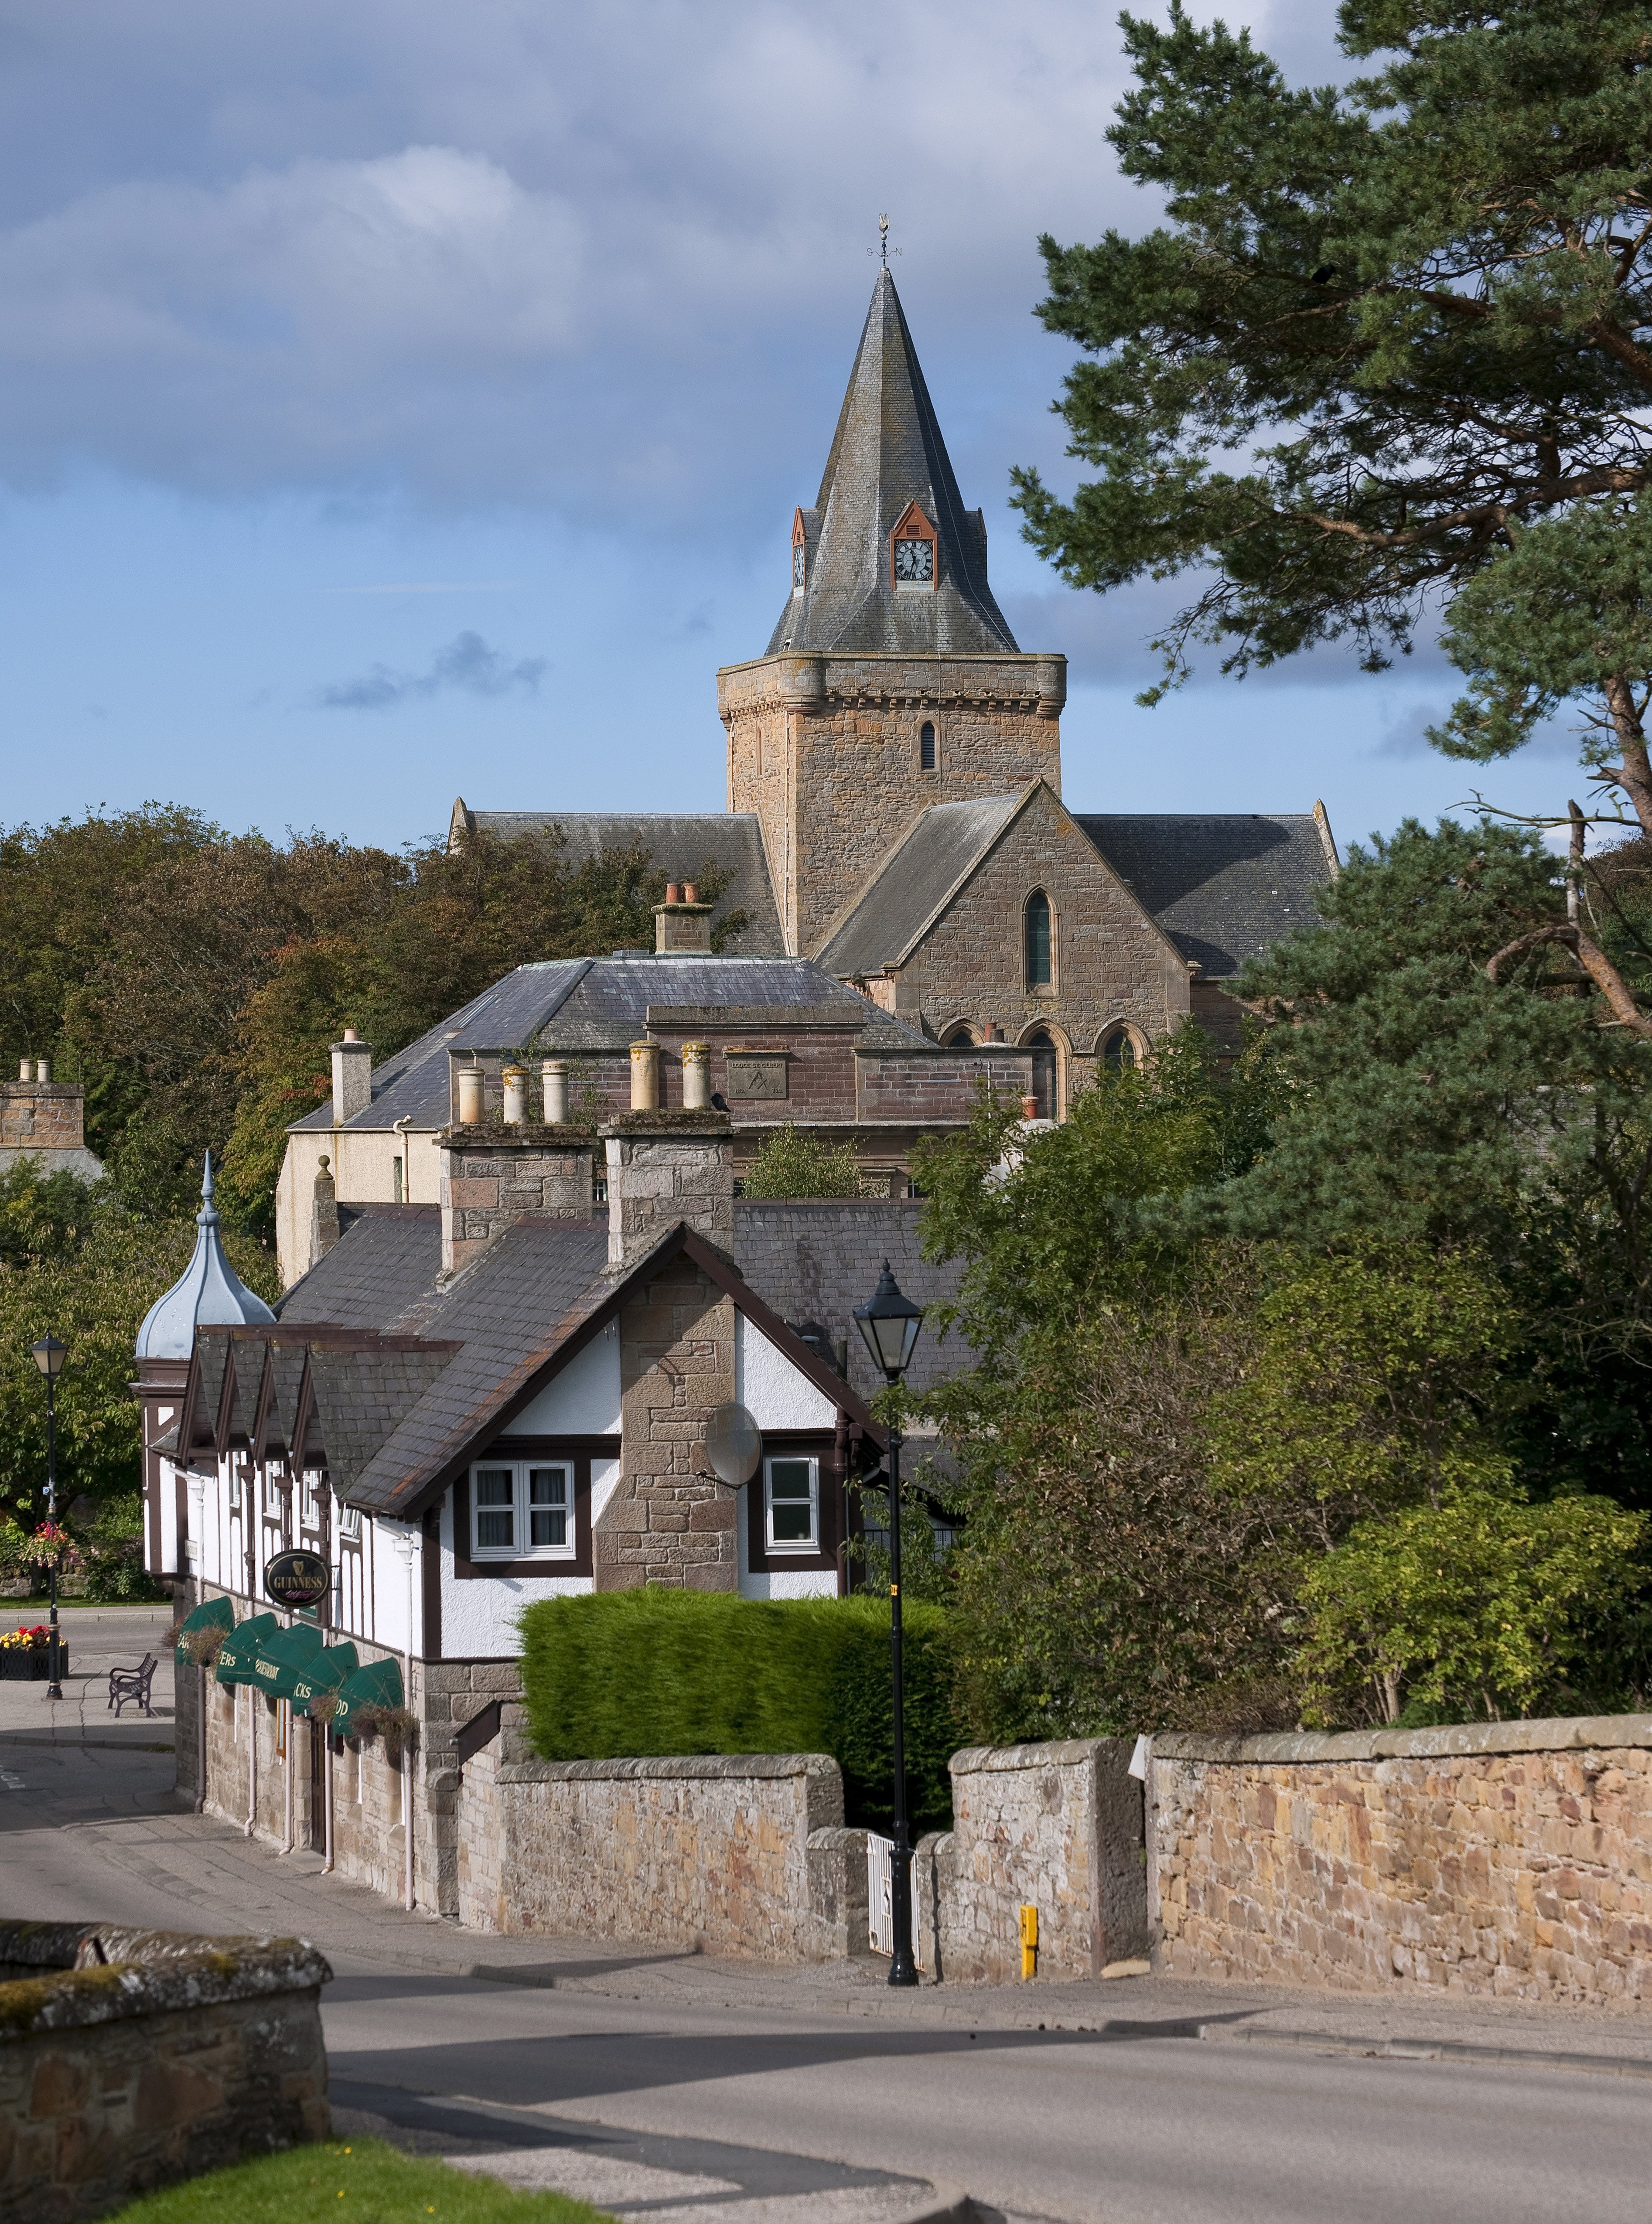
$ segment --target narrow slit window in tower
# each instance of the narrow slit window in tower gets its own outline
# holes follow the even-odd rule
[[[920,737],[921,770],[932,773],[937,768],[935,725],[930,721],[925,721],[921,725]]]

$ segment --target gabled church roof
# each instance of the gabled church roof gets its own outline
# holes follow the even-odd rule
[[[730,953],[746,956],[783,955],[785,947],[757,818],[753,813],[729,813],[472,810],[460,797],[454,803],[450,823],[449,848],[457,848],[468,832],[481,831],[503,841],[560,831],[563,857],[571,870],[595,859],[604,850],[642,847],[650,853],[655,867],[679,881],[695,881],[709,865],[729,875],[713,915],[714,925],[743,910],[749,923],[725,945]]]
[[[882,972],[886,964],[902,964],[952,896],[972,876],[1032,791],[1025,789],[1008,795],[934,805],[922,813],[820,951],[817,962],[823,970],[844,980]]]
[[[1322,804],[1312,814],[1075,814],[1079,826],[1185,956],[1199,964],[1206,980],[1231,980],[1247,963],[1294,932],[1320,924],[1314,891],[1338,875],[1339,860]]]
[[[987,654],[1020,652],[988,584],[985,525],[981,511],[965,511],[892,278],[884,269],[879,273],[815,506],[802,512],[806,584],[788,598],[768,647],[770,656],[783,651]],[[933,591],[896,592],[890,579],[889,535],[915,502],[935,533],[938,582]]]

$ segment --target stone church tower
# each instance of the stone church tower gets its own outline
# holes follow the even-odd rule
[[[764,657],[718,673],[718,708],[727,732],[727,809],[757,818],[787,951],[813,957],[921,815],[932,806],[1009,795],[1041,780],[1060,795],[1060,715],[1066,698],[1066,657],[1021,652],[990,590],[983,513],[965,509],[891,275],[880,271],[816,502],[794,517],[791,591]]]

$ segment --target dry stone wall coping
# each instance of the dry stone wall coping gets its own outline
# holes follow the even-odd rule
[[[13,1979],[0,1992],[0,2044],[16,2044],[42,2033],[177,2012],[192,2012],[235,2001],[319,1988],[332,1978],[330,1964],[308,1942],[301,1939],[248,1937],[202,1937],[184,1934],[138,1932],[103,1926],[40,1925],[0,1923],[0,1967],[33,1966],[39,1973]],[[78,1955],[94,1939],[107,1960],[82,1968],[71,1966]],[[43,1955],[69,1947],[66,1959],[47,1963]]]
[[[1109,1751],[1117,1741],[1103,1739],[1080,1739],[1008,1747],[963,1748],[953,1755],[949,1763],[950,1772],[955,1776],[976,1772],[1041,1769],[1054,1766],[1079,1765]]]
[[[1351,1733],[1275,1734],[1241,1739],[1173,1733],[1153,1739],[1155,1758],[1233,1765],[1303,1765],[1616,1747],[1652,1747],[1652,1713],[1624,1715],[1540,1719]],[[1067,1748],[1007,1748],[1003,1756],[1018,1751],[1054,1753]],[[955,1773],[966,1757],[960,1753],[952,1763]]]
[[[743,1779],[773,1780],[799,1776],[836,1779],[839,1764],[825,1754],[757,1754],[670,1757],[620,1757],[561,1762],[537,1761],[504,1765],[497,1771],[499,1783],[664,1780],[734,1780]]]

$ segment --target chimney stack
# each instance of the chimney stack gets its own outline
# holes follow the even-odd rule
[[[598,1131],[605,1145],[609,1207],[609,1265],[611,1269],[629,1266],[678,1222],[684,1221],[725,1254],[733,1248],[733,1128],[728,1116],[713,1109],[636,1111],[618,1116]]]
[[[653,909],[656,925],[655,955],[711,954],[711,920],[714,905],[698,901],[695,883],[668,882],[664,902]]]
[[[371,1046],[361,1040],[353,1028],[345,1028],[342,1040],[331,1046],[333,1125],[342,1125],[370,1105]]]

